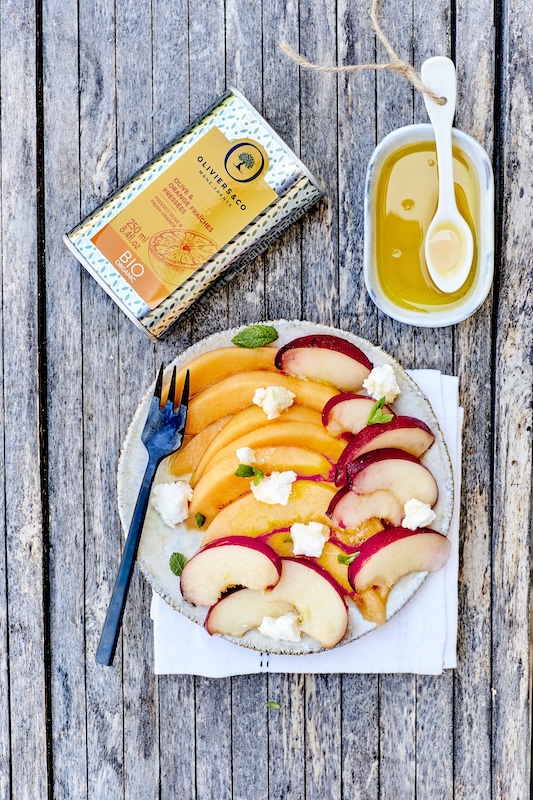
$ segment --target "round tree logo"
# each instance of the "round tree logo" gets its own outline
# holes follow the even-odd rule
[[[233,145],[226,155],[224,162],[224,166],[228,174],[233,180],[243,183],[250,182],[261,176],[268,168],[268,157],[262,147],[257,143],[250,140],[241,140]]]

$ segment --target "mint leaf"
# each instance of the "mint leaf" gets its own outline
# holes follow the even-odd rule
[[[293,541],[292,537],[290,536],[288,536],[282,540],[284,541],[282,542],[287,543],[292,543]]]
[[[178,552],[174,552],[170,557],[169,561],[169,565],[172,572],[177,576],[181,576],[182,571],[184,567],[187,562],[187,558],[182,554]]]
[[[206,518],[203,514],[199,513],[195,513],[195,520],[198,527],[199,528],[200,528],[204,525]]]
[[[260,470],[254,467],[252,467],[253,474],[255,477],[253,482],[254,486],[258,486],[261,481],[264,477],[264,473]]]
[[[274,701],[267,701],[266,703],[266,707],[269,708],[281,709],[281,705],[278,703]]]
[[[378,424],[384,424],[391,421],[393,418],[393,414],[383,414],[381,410],[385,404],[386,397],[381,397],[373,406],[367,421],[367,425]]]
[[[341,554],[338,555],[338,561],[340,564],[349,565],[360,555],[360,551],[355,552],[349,555]]]
[[[251,466],[243,464],[239,464],[239,465],[234,475],[238,477],[242,477],[246,478],[249,477],[253,477],[254,472]]]
[[[274,327],[260,324],[253,324],[241,331],[230,341],[237,346],[253,349],[270,344],[278,338],[278,333]]]

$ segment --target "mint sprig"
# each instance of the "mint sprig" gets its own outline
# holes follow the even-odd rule
[[[170,557],[169,561],[169,565],[172,572],[177,576],[181,576],[183,568],[187,562],[187,558],[182,554],[178,552],[174,552]]]
[[[338,554],[338,563],[349,566],[360,554],[360,550],[349,555],[343,554]]]
[[[253,485],[257,486],[264,477],[264,473],[260,470],[254,467],[240,463],[234,475],[238,477],[242,477],[246,478],[250,477],[254,477]]]
[[[241,331],[232,338],[232,343],[238,346],[252,349],[264,346],[270,344],[278,338],[278,334],[275,328],[271,326],[260,324],[252,324]]]
[[[390,422],[393,418],[394,415],[390,414],[383,414],[381,410],[385,404],[386,399],[384,395],[374,404],[371,410],[367,421],[367,425],[378,424],[384,424]]]
[[[195,514],[195,520],[198,527],[198,528],[202,528],[204,524],[206,519],[205,515],[201,514],[199,512]]]

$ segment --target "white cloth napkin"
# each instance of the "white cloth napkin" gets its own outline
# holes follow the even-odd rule
[[[417,593],[387,624],[340,648],[309,655],[272,655],[256,652],[207,634],[203,628],[180,614],[154,593],[151,610],[154,629],[154,670],[156,674],[190,674],[211,677],[223,677],[261,672],[288,673],[394,673],[441,674],[443,669],[456,667],[458,543],[458,530],[461,466],[461,437],[463,410],[458,405],[458,379],[433,370],[412,370],[410,374],[429,400],[441,427],[449,450],[454,474],[455,492],[455,506],[449,537],[452,546],[450,558],[443,569],[429,576]]]

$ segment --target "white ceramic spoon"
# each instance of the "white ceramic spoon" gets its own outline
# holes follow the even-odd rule
[[[426,60],[422,66],[421,74],[422,80],[436,95],[446,97],[447,103],[441,106],[424,94],[425,104],[435,135],[439,182],[439,190],[437,210],[425,237],[425,257],[429,273],[436,286],[443,292],[452,293],[458,290],[465,282],[472,267],[473,253],[473,237],[469,227],[457,208],[454,187],[452,143],[452,126],[456,105],[456,79],[455,66],[449,58],[439,56]]]

